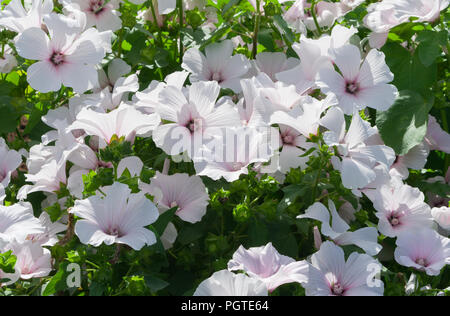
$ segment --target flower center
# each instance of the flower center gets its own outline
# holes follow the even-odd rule
[[[212,73],[210,79],[210,80],[214,81],[218,81],[216,82],[221,83],[223,81],[222,74],[220,73]]]
[[[186,126],[191,132],[191,133],[198,132],[202,131],[203,127],[203,123],[202,119],[198,118],[196,119],[191,119]]]
[[[283,143],[285,144],[292,145],[294,141],[294,137],[292,135],[286,134],[288,135],[284,135],[282,139],[283,139]]]
[[[111,228],[109,228],[107,232],[107,234],[115,237],[121,237],[121,234],[119,228],[115,227]]]
[[[400,225],[400,216],[398,214],[392,213],[389,218],[389,221],[392,226],[395,227],[399,225]]]
[[[337,296],[341,296],[344,292],[344,289],[342,285],[338,282],[334,284],[333,284],[331,289],[332,289],[333,294]]]
[[[170,208],[178,207],[178,205],[176,201],[174,201],[170,203]]]
[[[90,2],[90,11],[94,13],[94,14],[98,14],[102,12],[104,8],[104,4],[103,0],[94,0]]]
[[[50,58],[50,61],[56,66],[57,66],[65,62],[65,57],[62,53],[58,52],[54,52]]]
[[[427,266],[427,260],[423,258],[420,258],[415,261],[418,265],[425,267]]]
[[[231,166],[231,167],[233,171],[237,171],[241,170],[244,166],[244,164],[240,162],[234,162]]]
[[[359,86],[358,84],[353,82],[348,82],[346,88],[346,92],[350,94],[356,94],[359,90]]]

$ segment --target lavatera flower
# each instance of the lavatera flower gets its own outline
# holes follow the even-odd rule
[[[323,94],[334,93],[337,97],[339,101],[339,105],[346,115],[350,115],[356,110],[361,110],[367,107],[382,111],[388,110],[393,104],[398,95],[398,89],[393,85],[389,84],[394,77],[386,63],[384,54],[376,50],[371,50],[363,61],[361,61],[361,54],[358,47],[351,45],[346,45],[334,50],[335,57],[334,61],[340,72],[339,73],[333,69],[328,68],[324,68],[319,71],[319,85]]]
[[[157,208],[142,192],[133,194],[127,185],[117,182],[110,186],[104,187],[100,190],[106,195],[104,196],[99,192],[95,195],[83,200],[77,200],[70,212],[80,218],[75,225],[75,232],[82,243],[92,245],[97,247],[104,243],[108,245],[116,243],[125,244],[136,250],[139,250],[146,245],[151,245],[156,243],[155,233],[144,227],[155,222],[159,215]]]
[[[269,243],[264,246],[246,249],[242,246],[233,254],[233,258],[228,263],[228,270],[233,271],[238,271],[243,270],[251,277],[263,281],[270,292],[274,291],[278,286],[288,283],[296,282],[301,283],[305,283],[307,279],[308,264],[304,261],[296,261],[290,257],[282,255],[273,247],[272,243]]]
[[[21,57],[32,60],[39,60],[27,68],[27,80],[32,88],[44,93],[59,90],[62,84],[73,88],[75,92],[82,93],[94,87],[98,83],[97,72],[94,66],[101,62],[106,52],[104,38],[96,29],[92,28],[84,31],[86,20],[82,15],[77,16],[81,19],[74,19],[53,13],[43,18],[49,32],[48,36],[42,29],[34,27],[26,30],[18,37],[16,45],[17,51]]]
[[[317,220],[322,223],[321,230],[322,234],[330,238],[338,245],[356,245],[370,255],[376,255],[381,251],[382,247],[377,243],[378,233],[375,227],[365,227],[352,232],[349,225],[340,217],[332,200],[329,200],[329,211],[322,203],[318,202],[309,207],[304,214],[296,217],[300,219],[308,218]],[[331,218],[331,227],[330,224],[330,216]]]
[[[395,253],[395,260],[400,264],[407,267],[411,267],[421,271],[423,271],[432,276],[437,276],[445,265],[450,264],[450,239],[440,235],[435,231],[429,228],[424,228],[422,229],[412,229],[402,232],[398,237],[396,242],[397,246]]]
[[[366,145],[365,141],[370,137],[372,129],[370,128],[370,124],[362,119],[357,112],[354,113],[353,118],[347,133],[345,133],[345,120],[344,115],[341,109],[336,107],[329,110],[325,116],[321,119],[321,125],[329,129],[329,131],[324,133],[324,137],[325,143],[329,146],[335,146],[339,154],[339,158],[335,156],[332,159],[332,163],[335,169],[340,171],[343,184],[346,188],[353,189],[363,188],[376,179],[377,175],[374,169],[375,165],[383,165],[388,168],[393,164],[396,156],[392,148],[382,145]]]
[[[209,278],[200,283],[193,296],[267,296],[268,294],[266,286],[261,280],[251,278],[243,274],[236,274],[227,270],[223,270],[216,272]]]
[[[319,251],[312,255],[308,275],[308,282],[304,284],[307,296],[382,296],[384,292],[384,285],[382,281],[376,278],[377,274],[381,271],[381,266],[379,262],[368,255],[353,252],[346,261],[343,249],[328,241],[323,243]]]

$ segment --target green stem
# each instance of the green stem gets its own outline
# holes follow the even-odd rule
[[[158,39],[162,47],[163,47],[163,41],[161,31],[161,29],[157,21],[156,12],[154,6],[153,1],[154,0],[150,1],[150,5],[153,18],[155,24],[158,29]]]
[[[312,2],[311,9],[311,13],[319,35],[320,37],[322,34],[322,32],[318,22],[315,10],[316,2],[315,0],[313,1]]]
[[[183,0],[177,0],[178,4],[179,14],[179,22],[180,26],[179,33],[179,42],[180,40],[179,49],[179,60],[180,64],[182,63],[183,51],[182,34],[182,30],[184,23],[183,24],[184,20],[183,15],[184,14],[183,9]]]
[[[258,36],[260,25],[261,16],[260,7],[260,0],[256,0],[256,9],[255,24],[253,34],[253,41],[252,54],[252,58],[255,59],[257,54]]]

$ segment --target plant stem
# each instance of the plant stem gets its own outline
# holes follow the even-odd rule
[[[252,58],[255,59],[257,54],[258,36],[260,25],[261,16],[260,7],[260,0],[256,0],[256,9],[255,24],[253,34],[253,41],[252,54]]]
[[[178,4],[179,12],[179,28],[180,26],[179,33],[179,42],[180,40],[179,49],[179,60],[180,64],[182,63],[183,51],[182,34],[182,30],[184,23],[183,24],[184,20],[183,15],[184,14],[183,9],[183,0],[177,0]]]
[[[153,0],[151,0],[150,3],[151,10],[154,22],[158,29],[158,39],[162,47],[163,47],[163,41],[161,31],[161,29],[159,25],[157,20],[156,13],[153,2]]]
[[[315,10],[316,2],[317,1],[313,0],[311,6],[311,13],[317,30],[320,37],[322,34],[322,32],[318,22]]]

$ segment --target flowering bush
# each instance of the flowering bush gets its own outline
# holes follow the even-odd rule
[[[448,0],[343,0],[339,1],[233,0],[5,0],[0,10],[0,295],[336,295],[448,295],[450,291],[450,162],[449,107],[450,57]]]

